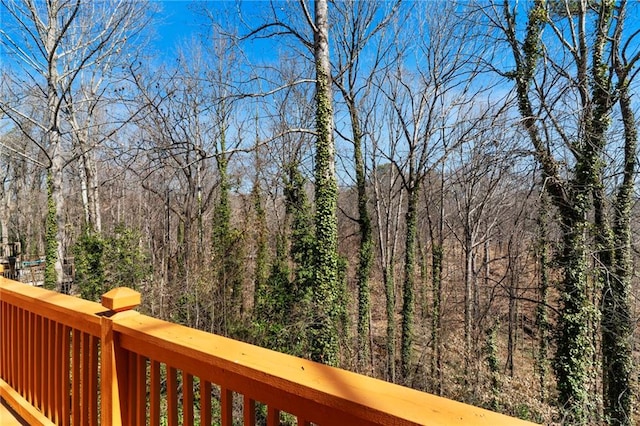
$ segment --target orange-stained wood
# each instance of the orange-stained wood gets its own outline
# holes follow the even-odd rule
[[[7,383],[4,380],[0,379],[0,397],[23,419],[29,424],[33,426],[53,426],[54,424],[37,409],[26,401],[22,396]]]
[[[169,426],[178,426],[178,409],[177,386],[177,370],[172,367],[167,367],[166,371],[167,379],[167,418]]]
[[[38,315],[35,321],[34,352],[35,363],[34,368],[34,406],[41,409],[42,405],[42,383],[43,379],[42,364],[42,359],[43,327],[43,318]]]
[[[8,361],[8,357],[6,351],[8,347],[8,343],[6,339],[8,335],[7,330],[8,325],[9,326],[10,322],[9,318],[7,314],[7,309],[8,305],[6,304],[0,299],[0,377],[7,377],[8,375],[7,371]]]
[[[128,372],[127,376],[128,380],[124,382],[124,385],[127,389],[127,398],[126,402],[121,403],[121,407],[123,407],[123,412],[124,424],[131,425],[136,424],[136,411],[138,407],[135,406],[136,402],[136,388],[138,371],[137,373],[137,358],[136,354],[126,350]]]
[[[98,395],[99,391],[98,384],[98,375],[99,341],[97,337],[93,336],[89,336],[89,378],[88,382],[89,394],[89,416],[87,424],[90,426],[98,426],[99,415],[98,406]]]
[[[52,363],[49,368],[51,372],[51,410],[52,410],[50,418],[57,424],[61,423],[60,413],[61,397],[59,390],[61,386],[62,367],[61,330],[62,325],[55,323],[52,326],[53,330],[52,339],[49,343],[53,351],[53,355],[51,359]]]
[[[14,387],[19,393],[23,394],[24,390],[24,377],[25,365],[22,361],[24,358],[24,339],[25,335],[24,328],[24,309],[18,308],[16,313],[18,320],[15,327],[16,333],[16,337],[15,342],[17,346],[16,349],[16,359],[21,361],[17,362],[16,371],[15,383]]]
[[[89,346],[90,338],[90,334],[83,333],[81,343],[82,347],[81,364],[81,393],[80,397],[81,401],[81,419],[86,422],[88,421],[90,415],[89,410],[89,386],[88,384],[90,380],[89,369],[89,356],[90,350]]]
[[[273,406],[268,406],[267,411],[267,426],[280,426],[280,412],[278,409],[271,407]]]
[[[1,327],[0,354],[9,358],[9,364],[0,362],[2,378],[28,395],[24,388],[29,382],[28,366],[15,366],[30,358],[23,351],[30,346],[22,336],[29,332],[27,311],[34,313],[34,402],[44,415],[50,415],[64,424],[65,406],[72,406],[71,416],[82,424],[97,425],[97,400],[100,393],[104,410],[111,412],[111,423],[103,420],[102,424],[118,424],[122,417],[114,418],[112,404],[129,403],[131,411],[124,418],[129,423],[140,423],[146,406],[146,361],[151,360],[150,418],[159,420],[160,400],[160,364],[167,365],[167,412],[169,425],[178,425],[178,390],[177,369],[183,374],[183,410],[189,418],[193,409],[193,375],[200,380],[202,421],[211,410],[211,382],[220,386],[221,424],[227,426],[233,425],[233,400],[235,391],[244,398],[244,418],[251,425],[255,417],[255,400],[268,404],[267,424],[279,424],[279,410],[296,415],[301,424],[338,425],[344,424],[451,425],[523,425],[529,423],[478,408],[381,381],[141,315],[133,311],[113,313],[136,305],[131,291],[116,292],[105,299],[108,310],[94,303],[0,279]],[[65,394],[69,387],[73,388],[72,399],[81,401],[70,404]],[[70,384],[64,377],[69,368],[74,376]],[[108,388],[121,396],[108,398]],[[73,328],[73,339],[69,342],[69,327]]]
[[[136,381],[135,404],[134,408],[137,415],[134,424],[139,425],[145,425],[147,417],[146,408],[147,405],[146,400],[146,393],[147,389],[146,385],[147,365],[147,361],[145,357],[136,354]]]
[[[27,337],[27,352],[26,356],[27,372],[27,387],[26,398],[29,403],[33,404],[34,400],[34,387],[35,385],[34,381],[35,359],[34,345],[35,337],[35,313],[29,312],[28,316]]]
[[[11,306],[25,306],[31,311],[49,319],[81,330],[95,336],[100,336],[100,318],[97,314],[105,311],[104,307],[99,304],[37,287],[30,286],[0,277],[0,300]]]
[[[45,331],[43,347],[44,351],[43,364],[43,377],[45,382],[43,389],[43,397],[44,407],[43,412],[48,418],[52,419],[52,401],[54,397],[53,392],[54,391],[53,380],[54,369],[52,364],[54,348],[53,340],[54,326],[55,322],[49,319],[45,318],[45,324],[44,329]]]
[[[309,361],[141,315],[114,321],[114,330],[121,335],[121,345],[125,348],[196,374],[202,379],[218,383],[224,388],[233,390],[254,399],[304,417],[309,421],[321,424],[353,423],[364,424],[424,424],[428,418],[432,425],[470,424],[498,426],[507,425],[530,424],[523,421],[461,403]],[[223,415],[229,408],[223,404]]]
[[[233,393],[231,390],[227,389],[221,387],[220,392],[221,419],[221,426],[233,426]]]
[[[71,400],[72,406],[71,410],[72,414],[72,425],[77,426],[81,425],[81,411],[80,407],[81,399],[81,363],[80,359],[81,353],[81,332],[75,328],[72,333],[72,364],[71,379],[72,383]]]
[[[244,425],[255,425],[256,414],[255,407],[255,401],[245,396],[243,403],[243,411]]]
[[[10,363],[9,373],[8,378],[8,382],[11,386],[15,386],[15,378],[17,374],[17,359],[16,352],[17,348],[16,333],[16,322],[9,322],[10,326],[9,337]],[[15,318],[17,310],[17,306],[10,306],[9,311],[10,318]]]
[[[204,380],[200,379],[200,425],[208,425],[212,424],[212,420],[211,411],[212,407],[211,398],[211,392],[212,388],[211,383]]]
[[[102,306],[114,312],[119,312],[132,309],[138,306],[141,301],[141,294],[132,289],[125,287],[121,287],[119,288],[115,288],[102,295]]]
[[[62,413],[63,425],[66,426],[70,425],[71,417],[70,409],[71,405],[71,385],[69,372],[71,368],[71,363],[70,359],[71,353],[71,328],[67,326],[63,326],[63,342],[62,346],[63,350],[63,362],[61,390],[60,391],[63,398],[62,401]]]
[[[185,426],[193,426],[194,422],[194,414],[193,405],[194,401],[193,394],[193,376],[184,371],[182,372],[183,382],[183,420],[182,424]]]
[[[160,363],[157,361],[150,361],[150,372],[150,414],[149,412],[151,426],[160,426],[160,391],[161,393],[160,384]]]

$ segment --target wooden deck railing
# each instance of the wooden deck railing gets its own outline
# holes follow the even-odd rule
[[[104,296],[102,305],[0,278],[0,396],[30,424],[91,425],[132,425],[255,424],[280,425],[281,413],[286,413],[300,425],[318,424],[325,425],[516,425],[529,423],[464,404],[385,382],[145,316],[132,310],[140,301],[140,294],[124,288],[113,290]]]

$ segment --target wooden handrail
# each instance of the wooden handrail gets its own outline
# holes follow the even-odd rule
[[[268,425],[279,425],[281,412],[296,416],[298,424],[341,425],[521,425],[531,423],[411,389],[149,317],[131,310],[139,303],[139,294],[127,289],[117,289],[103,296],[103,306],[0,278],[0,358],[0,378],[54,424],[95,424],[112,425],[159,424],[164,416],[169,425],[201,423],[231,425],[240,411],[243,424],[255,424],[260,402],[266,405],[263,414]],[[19,403],[0,387],[0,395],[13,406]],[[48,339],[42,331],[55,330],[60,342]],[[45,369],[58,369],[55,373],[45,373]],[[97,404],[97,393],[102,404]]]

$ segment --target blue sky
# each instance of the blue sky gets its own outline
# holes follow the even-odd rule
[[[201,6],[205,2],[196,2],[189,0],[173,0],[169,1],[162,1],[160,15],[154,23],[155,27],[155,33],[151,42],[152,47],[161,50],[175,52],[176,42],[187,39],[196,34],[203,24],[203,17],[194,10],[196,7]]]

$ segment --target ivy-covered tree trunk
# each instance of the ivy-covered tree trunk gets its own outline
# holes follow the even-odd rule
[[[539,265],[539,303],[536,310],[536,323],[538,328],[539,338],[538,337],[539,344],[537,358],[537,367],[539,379],[541,400],[545,402],[547,398],[546,385],[546,381],[548,373],[548,337],[549,322],[547,312],[547,307],[549,287],[549,258],[548,235],[548,212],[549,206],[547,193],[543,192],[541,195],[541,205],[539,211],[538,221],[539,243],[538,251]]]
[[[403,285],[403,302],[401,316],[402,325],[401,338],[401,370],[403,379],[405,384],[409,384],[412,365],[413,349],[414,317],[415,306],[414,305],[414,276],[417,228],[417,212],[418,190],[419,186],[417,183],[412,185],[408,195],[408,203],[405,218],[406,225],[405,248],[404,280]]]
[[[442,317],[442,309],[441,305],[442,299],[442,286],[444,250],[443,244],[439,243],[432,245],[432,331],[432,351],[431,376],[435,384],[434,389],[434,393],[438,395],[442,395],[442,384],[443,380],[442,371],[442,335],[441,331]]]
[[[252,195],[255,212],[255,222],[257,237],[256,246],[256,257],[254,279],[253,312],[255,318],[263,318],[264,307],[267,281],[269,272],[268,257],[268,232],[266,218],[266,212],[262,202],[261,189],[257,178],[253,185]]]
[[[47,289],[55,291],[57,279],[55,266],[57,262],[57,227],[55,202],[52,195],[51,173],[47,172],[47,213],[45,227],[46,227],[45,234],[46,238],[45,247],[45,261],[44,286]]]
[[[337,306],[339,299],[337,244],[337,185],[335,173],[335,149],[333,137],[333,105],[329,55],[329,41],[328,2],[324,0],[315,0],[314,56],[316,71],[316,153],[315,162],[316,240],[314,282],[312,294],[312,303],[315,310],[315,318],[310,327],[311,358],[316,361],[331,365],[338,365],[338,351]]]
[[[64,291],[64,277],[63,262],[65,255],[63,245],[65,224],[64,215],[64,203],[65,199],[62,192],[63,182],[63,170],[65,161],[63,157],[58,108],[60,103],[60,96],[57,89],[59,77],[57,67],[58,55],[56,48],[57,24],[53,18],[49,23],[45,47],[50,54],[50,71],[48,77],[47,88],[48,101],[47,110],[48,126],[45,136],[45,146],[49,147],[50,152],[49,157],[50,162],[49,177],[49,196],[55,212],[55,228],[56,234],[55,241],[47,239],[47,253],[53,254],[54,249],[49,247],[50,243],[55,245],[55,257],[48,257],[47,261],[52,263],[55,274],[55,287],[57,291]]]
[[[438,203],[427,203],[426,209],[431,245],[431,260],[432,268],[431,272],[432,288],[431,342],[432,353],[431,362],[431,379],[433,384],[432,391],[436,394],[441,396],[443,391],[442,356],[442,297],[444,254],[444,193],[445,177],[444,164],[440,169],[439,175],[438,196]],[[433,215],[429,207],[435,205],[437,208],[437,216]]]
[[[366,188],[367,184],[366,180],[364,159],[362,151],[362,131],[360,127],[359,115],[353,101],[353,93],[349,105],[352,128],[354,149],[354,157],[358,203],[358,222],[360,234],[360,239],[358,251],[358,267],[356,272],[358,293],[357,347],[357,363],[359,371],[366,371],[371,367],[370,328],[370,293],[369,284],[373,255],[373,246],[371,220],[368,209],[368,198]]]
[[[558,322],[559,334],[555,364],[559,403],[566,411],[568,424],[584,424],[588,416],[587,380],[592,358],[591,336],[588,324],[592,311],[587,294],[586,236],[589,190],[578,184],[591,182],[577,171],[571,190],[564,187],[566,183],[559,178],[558,165],[539,134],[529,92],[541,53],[541,32],[548,19],[544,0],[536,0],[529,11],[526,34],[522,46],[517,40],[515,30],[515,15],[511,12],[509,3],[505,0],[504,5],[505,18],[508,24],[506,34],[513,51],[516,67],[512,77],[516,84],[519,111],[534,148],[537,159],[542,166],[544,181],[552,199],[559,211],[564,232],[561,266],[565,272],[561,287],[562,305]],[[588,161],[582,156],[582,171],[587,172]]]
[[[628,89],[625,69],[621,67],[616,71],[621,82],[619,103],[623,121],[625,138],[623,180],[618,190],[614,207],[614,220],[613,231],[615,248],[613,255],[615,264],[611,278],[603,290],[603,379],[605,414],[608,422],[612,425],[622,425],[629,426],[633,424],[633,402],[636,397],[633,391],[633,378],[634,372],[632,350],[633,345],[632,338],[634,327],[630,303],[632,269],[631,232],[631,211],[633,203],[634,182],[637,166],[636,156],[638,136],[635,117]]]
[[[559,335],[554,366],[557,378],[560,405],[566,409],[566,424],[585,424],[593,407],[588,406],[595,401],[588,394],[588,382],[593,356],[592,331],[589,326],[591,316],[595,313],[587,294],[586,232],[588,224],[585,218],[587,212],[583,210],[580,214],[562,221],[565,234],[563,241],[564,251],[561,261],[564,274],[561,286],[561,295],[562,305],[558,323]]]
[[[228,154],[226,150],[225,130],[223,129],[220,136],[219,147],[216,157],[219,181],[219,196],[218,201],[214,208],[212,241],[213,247],[213,266],[216,273],[217,285],[221,286],[220,291],[221,299],[218,303],[222,303],[221,316],[217,321],[212,317],[217,324],[217,330],[227,334],[231,323],[238,319],[242,302],[240,268],[241,262],[240,255],[237,251],[235,236],[231,224],[231,211],[229,198],[230,186],[228,174]],[[226,126],[221,120],[221,127]]]
[[[297,312],[308,314],[308,308],[309,296],[313,289],[314,271],[314,255],[315,245],[313,229],[314,225],[312,211],[305,188],[306,181],[299,169],[298,160],[286,166],[288,173],[288,179],[285,185],[285,194],[286,212],[291,221],[291,234],[290,257],[294,264],[294,276],[289,291],[286,308],[290,317],[294,308],[293,303],[297,304]],[[293,316],[290,320],[296,320]]]
[[[385,288],[387,325],[386,330],[387,373],[388,380],[394,384],[396,381],[396,316],[395,275],[395,258],[390,259],[388,267],[384,267],[383,272],[383,277]]]
[[[465,287],[464,300],[464,368],[465,384],[469,385],[470,367],[473,349],[472,348],[472,331],[473,325],[472,321],[473,315],[473,290],[475,286],[474,261],[474,244],[470,221],[468,217],[464,227],[464,245],[463,249],[464,261],[464,283]]]

